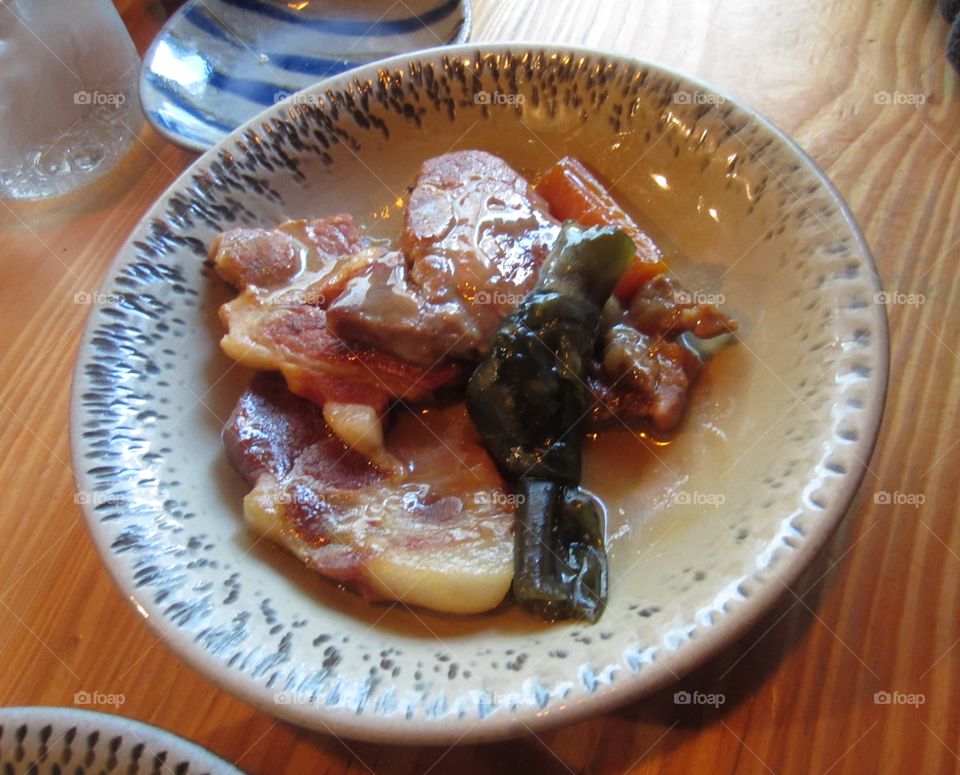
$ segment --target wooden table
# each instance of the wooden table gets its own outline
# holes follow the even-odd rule
[[[133,152],[104,180],[71,196],[39,203],[0,203],[0,310],[0,431],[2,435],[0,597],[0,704],[71,705],[75,691],[98,690],[126,696],[121,712],[189,737],[252,773],[499,773],[503,772],[814,773],[948,773],[960,770],[960,616],[960,524],[957,515],[960,438],[951,430],[960,404],[960,231],[960,81],[941,56],[947,29],[932,0],[705,2],[701,0],[475,0],[473,40],[513,39],[583,44],[654,60],[711,81],[760,110],[793,135],[837,184],[865,230],[888,289],[927,297],[922,306],[891,305],[892,379],[882,434],[868,476],[841,529],[792,594],[749,635],[678,685],[724,692],[727,702],[719,709],[676,706],[672,687],[620,710],[549,734],[494,745],[432,748],[393,747],[343,741],[288,726],[235,700],[183,665],[148,629],[112,584],[90,541],[74,496],[67,437],[69,387],[75,352],[88,308],[72,302],[75,292],[96,290],[114,254],[146,209],[194,158],[145,127]],[[142,52],[165,17],[157,2],[117,0]],[[923,494],[923,507],[874,504],[877,489]],[[921,706],[875,704],[876,690],[921,693]],[[877,99],[877,93],[923,96],[919,99]]]

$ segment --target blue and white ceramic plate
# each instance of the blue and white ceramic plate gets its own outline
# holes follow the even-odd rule
[[[296,724],[361,738],[412,742],[492,739],[565,723],[641,696],[677,678],[747,631],[820,551],[856,492],[877,433],[887,378],[887,319],[871,254],[838,193],[794,143],[756,113],[702,83],[648,63],[594,51],[501,44],[446,48],[400,57],[336,76],[265,111],[200,158],[155,204],[117,256],[90,318],[78,357],[72,404],[73,459],[92,537],[120,588],[172,650],[229,692]],[[507,605],[486,616],[454,617],[367,603],[326,583],[279,549],[253,538],[242,521],[243,482],[225,461],[219,433],[250,375],[219,352],[217,307],[232,295],[204,263],[207,243],[223,228],[349,211],[376,236],[398,234],[407,189],[423,160],[454,148],[484,148],[529,175],[569,153],[588,163],[663,247],[685,286],[716,297],[742,322],[737,342],[717,355],[695,388],[685,426],[669,445],[623,431],[600,435],[586,450],[585,481],[609,506],[610,600],[599,624],[544,624]]]
[[[166,24],[145,55],[140,80],[141,103],[149,122],[172,142],[202,152],[217,143],[237,127],[291,93],[365,63],[406,52],[467,41],[470,25],[470,0],[361,0],[309,0],[305,2],[277,2],[273,0],[189,0]]]
[[[81,775],[110,772],[125,773],[175,773],[179,775],[242,775],[241,771],[197,745],[162,729],[119,716],[70,708],[46,707],[0,707],[0,770],[6,775],[45,775],[59,773]]]

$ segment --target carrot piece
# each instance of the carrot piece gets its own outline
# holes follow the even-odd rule
[[[667,271],[667,266],[659,250],[650,238],[639,228],[606,190],[599,180],[580,162],[572,157],[565,157],[540,176],[534,187],[547,203],[553,216],[559,220],[573,220],[585,226],[614,226],[623,229],[633,240],[637,249],[636,258],[623,275],[613,293],[621,303],[628,304],[640,287],[655,276]]]

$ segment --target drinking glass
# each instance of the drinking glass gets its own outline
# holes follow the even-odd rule
[[[0,198],[34,199],[66,193],[106,173],[121,159],[133,142],[143,120],[137,95],[139,57],[112,0],[0,0]]]

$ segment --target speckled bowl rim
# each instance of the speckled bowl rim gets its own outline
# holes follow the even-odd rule
[[[154,55],[155,50],[161,39],[161,34],[168,26],[178,22],[180,17],[185,14],[191,2],[189,1],[174,12],[165,22],[153,41],[142,57],[138,78],[138,98],[146,120],[155,131],[171,143],[179,147],[202,154],[220,148],[233,134],[229,135],[213,146],[209,147],[203,143],[179,134],[152,120],[147,106],[144,85],[146,73],[144,64]],[[462,10],[462,25],[454,41],[442,47],[415,50],[386,59],[362,64],[330,78],[335,78],[353,73],[360,69],[398,58],[407,59],[438,48],[447,48],[468,44],[472,30],[473,15],[472,0],[459,0]],[[237,128],[234,132],[241,131],[259,118],[259,113]],[[310,89],[330,79],[319,79]],[[272,111],[276,106],[268,106],[262,113]]]
[[[85,519],[110,575],[131,604],[144,615],[150,628],[185,662],[227,692],[282,720],[338,736],[387,743],[432,744],[501,740],[570,724],[637,700],[677,680],[746,634],[772,608],[814,560],[845,516],[866,473],[879,432],[889,377],[889,326],[884,306],[875,304],[878,336],[869,345],[876,367],[869,378],[873,387],[859,412],[861,433],[851,447],[859,466],[841,476],[830,506],[820,513],[811,530],[795,545],[775,553],[761,571],[770,577],[758,581],[753,575],[750,595],[734,604],[707,629],[701,629],[674,651],[664,652],[640,673],[630,673],[572,704],[547,713],[528,711],[494,715],[479,722],[461,718],[414,722],[355,714],[341,709],[323,710],[276,704],[270,691],[197,646],[192,637],[165,618],[148,596],[139,594],[131,578],[121,573],[104,538],[105,531],[89,504],[84,504]],[[693,88],[719,96],[782,143],[815,177],[836,206],[873,278],[875,291],[882,290],[876,264],[859,226],[842,196],[806,152],[780,128],[738,99],[709,84],[665,66],[625,55],[557,42],[521,42],[471,43],[427,49],[412,55],[400,55],[368,64],[320,82],[304,92],[323,91],[341,79],[346,81],[382,68],[397,68],[421,60],[439,60],[444,56],[537,53],[603,58],[611,63],[651,70]],[[81,400],[76,386],[83,366],[89,356],[93,319],[88,321],[77,355],[71,400],[71,450],[78,490],[86,485],[86,475],[79,473]],[[276,110],[276,105],[248,121],[190,165],[164,192],[134,230],[139,229],[167,198],[169,192],[181,186],[209,156],[234,143]],[[109,277],[122,260],[122,249],[107,271]]]
[[[151,738],[159,739],[174,755],[187,759],[192,766],[197,765],[213,775],[245,775],[242,771],[218,755],[199,744],[175,733],[142,721],[124,716],[79,708],[56,706],[0,706],[0,724],[7,724],[6,715],[15,717],[8,723],[23,724],[72,726],[99,725],[119,735],[139,734],[138,741]],[[64,766],[63,771],[67,772],[68,768]]]

